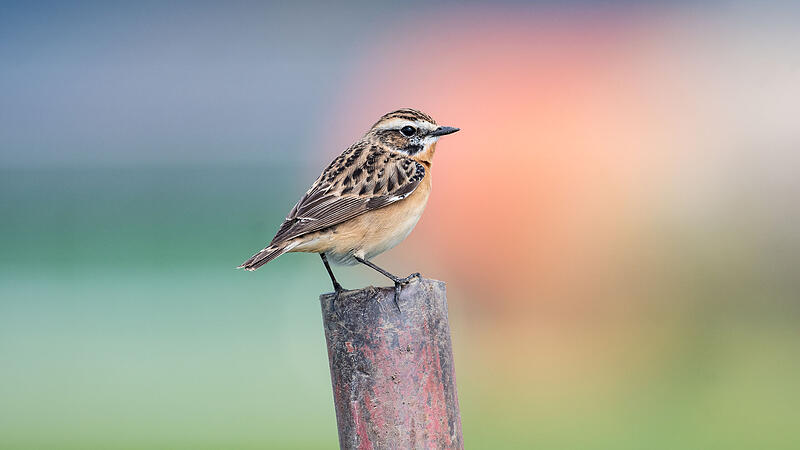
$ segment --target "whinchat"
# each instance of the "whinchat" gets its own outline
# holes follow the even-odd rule
[[[329,260],[341,264],[352,265],[361,262],[394,281],[396,305],[402,285],[420,275],[415,273],[404,278],[398,277],[372,263],[370,259],[395,246],[405,239],[420,219],[431,192],[431,167],[437,141],[442,136],[457,132],[458,128],[438,125],[429,115],[413,109],[401,109],[382,116],[364,136],[333,160],[291,210],[268,246],[254,255],[238,267],[253,271],[286,252],[308,252],[319,253],[333,284],[336,299],[344,289],[337,281],[329,264]]]

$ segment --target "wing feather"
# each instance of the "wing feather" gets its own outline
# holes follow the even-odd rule
[[[289,240],[304,234],[322,230],[341,223],[372,210],[384,207],[407,197],[417,188],[425,175],[425,166],[406,156],[381,150],[373,147],[366,151],[368,143],[357,143],[334,160],[291,210],[273,239],[271,245]]]

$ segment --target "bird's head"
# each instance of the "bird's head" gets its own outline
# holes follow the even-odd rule
[[[408,108],[404,108],[385,114],[374,124],[365,137],[391,151],[402,153],[417,160],[430,163],[435,149],[435,145],[440,137],[459,131],[458,128],[437,125],[435,121],[428,115],[420,111]]]

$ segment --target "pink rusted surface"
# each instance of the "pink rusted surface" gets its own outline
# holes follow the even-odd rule
[[[413,448],[436,449],[463,448],[461,425],[450,336],[444,283],[436,280],[420,279],[404,287],[398,302],[402,312],[398,312],[393,302],[394,288],[368,288],[342,293],[333,309],[331,293],[320,296],[329,358],[340,444],[342,449],[408,449]]]

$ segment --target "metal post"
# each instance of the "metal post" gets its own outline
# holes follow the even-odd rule
[[[394,305],[394,288],[369,288],[342,293],[333,308],[333,293],[320,296],[329,358],[340,444],[341,449],[432,448],[463,449],[460,414],[457,396],[444,282],[422,278],[404,286],[399,301],[400,313]]]

